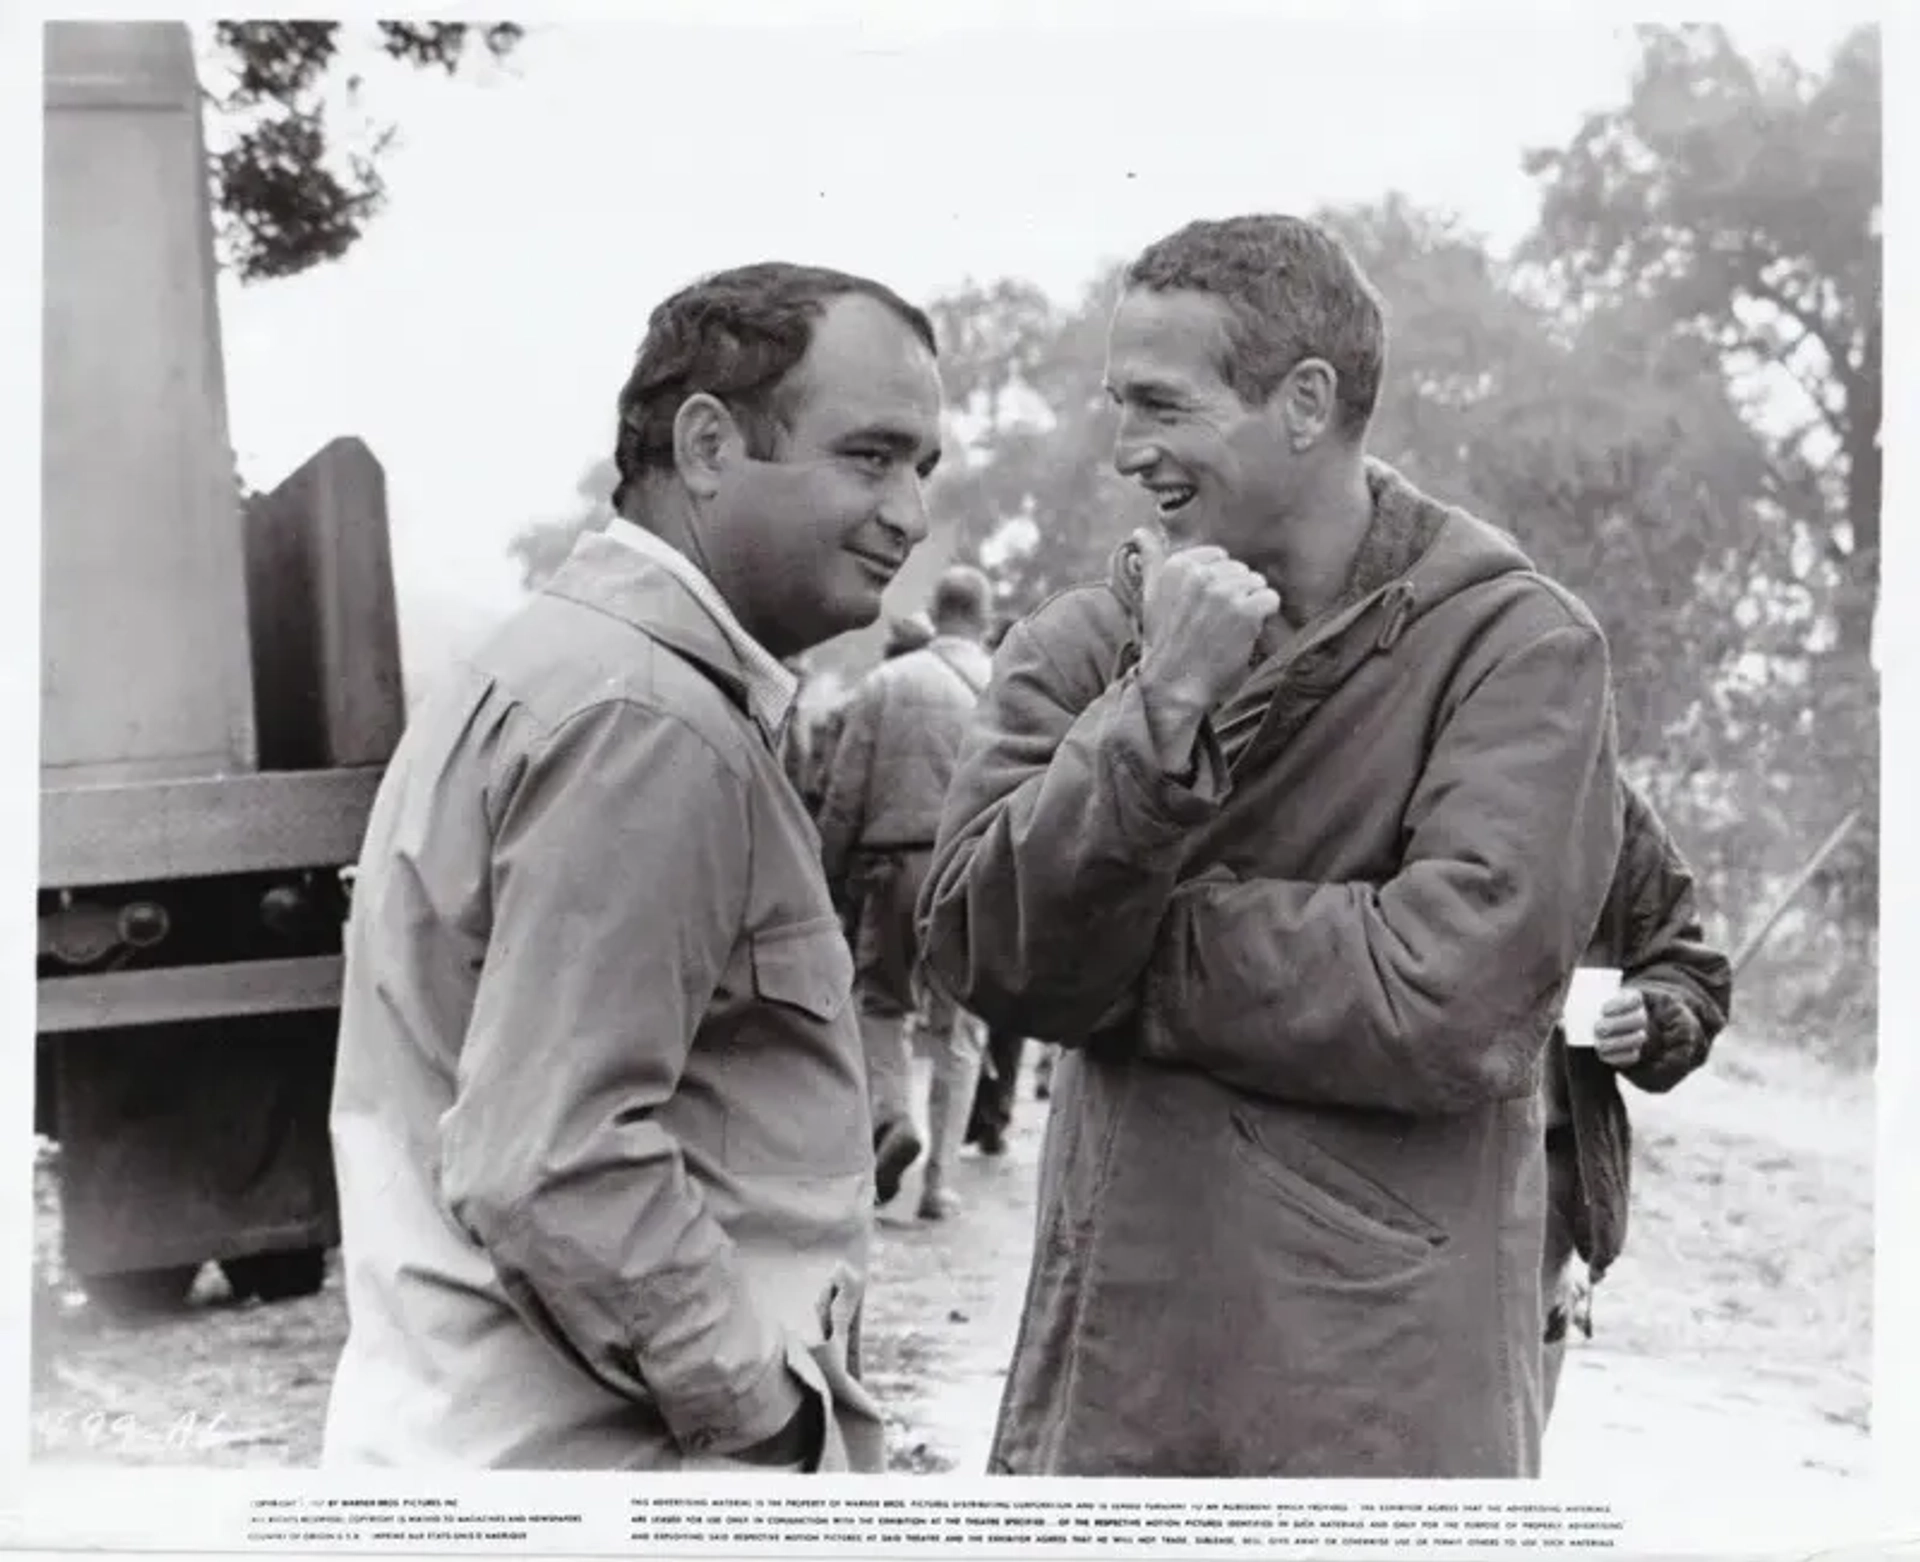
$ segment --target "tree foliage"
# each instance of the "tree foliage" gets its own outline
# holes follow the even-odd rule
[[[1117,273],[1097,278],[1074,309],[1061,309],[1030,283],[1010,279],[966,286],[930,306],[941,348],[942,385],[952,410],[951,459],[943,464],[929,500],[937,521],[955,528],[959,550],[993,565],[1008,607],[1024,612],[1061,587],[1099,574],[1108,551],[1147,510],[1132,485],[1121,483],[1109,466],[1112,426],[1102,390],[1107,317],[1117,288]]]
[[[1588,117],[1568,148],[1530,153],[1526,165],[1542,184],[1542,211],[1532,253],[1572,307],[1605,307],[1642,299],[1714,350],[1731,378],[1792,407],[1784,427],[1769,431],[1769,498],[1818,528],[1818,541],[1843,578],[1834,613],[1843,645],[1865,654],[1877,597],[1880,553],[1882,296],[1881,54],[1876,26],[1849,34],[1824,73],[1788,61],[1756,62],[1742,56],[1722,27],[1641,28],[1642,57],[1626,104]]]
[[[381,208],[386,193],[378,159],[391,143],[392,127],[376,131],[368,148],[338,151],[322,90],[339,60],[341,23],[309,21],[216,21],[213,42],[231,79],[223,90],[209,94],[213,106],[234,130],[231,140],[210,155],[210,176],[222,257],[244,281],[288,277],[346,254]],[[453,74],[477,49],[498,61],[511,53],[523,37],[518,24],[384,21],[373,23],[378,48],[396,61]]]
[[[1871,928],[1877,904],[1878,681],[1868,660],[1879,593],[1882,513],[1882,67],[1878,27],[1852,30],[1822,70],[1744,57],[1721,27],[1641,28],[1641,60],[1625,104],[1590,116],[1567,147],[1529,155],[1543,197],[1531,254],[1558,302],[1575,314],[1635,300],[1714,355],[1727,382],[1741,392],[1766,461],[1757,504],[1763,553],[1751,566],[1772,590],[1759,626],[1778,639],[1781,606],[1801,605],[1792,624],[1814,623],[1787,655],[1748,663],[1753,675],[1727,698],[1740,714],[1735,729],[1780,754],[1746,798],[1747,812],[1802,819],[1802,845],[1847,807],[1863,807],[1867,825],[1816,880],[1817,904],[1835,927]],[[1796,698],[1789,713],[1768,684],[1783,677]]]
[[[565,559],[582,532],[601,529],[612,516],[611,496],[617,481],[617,471],[611,457],[594,463],[583,473],[576,487],[574,503],[565,514],[531,523],[509,540],[509,553],[520,567],[523,587],[531,591],[541,585]]]

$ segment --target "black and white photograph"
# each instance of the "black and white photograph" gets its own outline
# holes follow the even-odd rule
[[[1902,626],[1883,610],[1883,37],[1873,7],[1727,7],[1705,21],[1596,9],[880,6],[651,6],[617,17],[44,20],[9,25],[38,54],[38,690],[37,869],[30,1098],[28,1479],[209,1471],[275,1478],[607,1472],[694,1477],[882,1476],[904,1498],[990,1477],[1458,1483],[1864,1514],[1888,1483],[1890,1294],[1901,1035],[1883,989],[1883,687]]]

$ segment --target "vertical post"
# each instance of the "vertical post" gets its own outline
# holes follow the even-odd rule
[[[67,785],[246,772],[256,765],[239,501],[226,417],[205,151],[190,36],[183,23],[49,23],[45,30],[42,648],[42,785]]]

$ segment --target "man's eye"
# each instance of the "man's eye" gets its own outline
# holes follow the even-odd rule
[[[855,451],[848,454],[848,459],[865,471],[873,475],[882,475],[891,468],[894,459],[891,452],[881,451]]]

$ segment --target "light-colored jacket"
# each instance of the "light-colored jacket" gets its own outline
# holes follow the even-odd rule
[[[920,908],[928,966],[958,1002],[997,1026],[1072,1044],[1053,1079],[1032,1274],[992,1455],[993,1469],[1019,1474],[1337,1477],[1529,1476],[1539,1471],[1544,1161],[1539,1079],[1548,1032],[1606,894],[1620,838],[1606,649],[1592,618],[1491,527],[1428,501],[1386,468],[1370,469],[1376,515],[1343,601],[1262,665],[1210,723],[1193,783],[1164,774],[1155,760],[1134,668],[1139,633],[1124,581],[1066,592],[1008,634],[953,784]]]
[[[870,1128],[847,954],[818,864],[814,830],[745,705],[743,665],[716,620],[661,566],[597,534],[415,714],[375,804],[354,894],[333,1117],[351,1325],[329,1407],[323,1459],[330,1465],[684,1469],[778,1431],[809,1391],[831,1400],[825,1467],[880,1468],[882,1424],[846,1350],[864,1288],[873,1195]]]
[[[819,817],[823,860],[830,885],[843,883],[853,851],[924,850],[931,846],[968,723],[991,670],[991,658],[982,645],[959,636],[940,635],[928,646],[884,662],[867,675],[848,698],[830,762]]]

